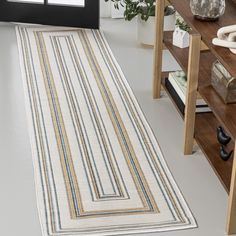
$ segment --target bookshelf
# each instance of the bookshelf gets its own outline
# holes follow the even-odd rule
[[[216,130],[219,125],[223,127],[231,137],[233,141],[229,148],[235,149],[236,133],[236,104],[225,105],[211,85],[211,65],[217,58],[231,74],[234,77],[236,77],[236,55],[232,54],[228,49],[215,46],[212,44],[212,40],[216,35],[218,29],[224,26],[235,24],[236,20],[236,4],[230,0],[226,0],[226,10],[224,15],[216,22],[205,22],[199,21],[194,18],[190,9],[190,0],[158,0],[156,10],[156,38],[154,50],[154,65],[153,98],[160,98],[161,85],[166,91],[169,96],[167,88],[166,90],[164,75],[161,70],[162,66],[162,57],[163,43],[172,54],[188,77],[185,111],[185,115],[180,114],[184,120],[184,154],[191,155],[193,150],[194,138],[202,150],[218,177],[229,194],[227,224],[227,233],[230,234],[236,233],[236,151],[233,158],[226,162],[219,157],[219,145],[216,136]],[[193,30],[190,33],[190,48],[181,49],[172,45],[172,38],[173,32],[163,32],[164,10],[167,3],[173,5],[178,12]],[[213,113],[200,113],[196,114],[196,104],[197,94],[198,92],[211,109]],[[171,102],[175,103],[173,98]]]

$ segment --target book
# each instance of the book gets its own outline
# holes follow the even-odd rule
[[[182,114],[184,114],[186,99],[187,83],[187,79],[183,71],[179,71],[175,72],[169,73],[169,77],[167,78],[165,83],[166,87],[172,98],[175,102]],[[207,112],[211,112],[211,110],[206,103],[201,97],[199,94],[196,103],[196,112],[198,113]]]

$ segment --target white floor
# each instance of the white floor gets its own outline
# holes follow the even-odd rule
[[[121,20],[105,20],[101,21],[106,37],[134,92],[159,142],[171,170],[190,207],[196,218],[199,225],[199,229],[162,233],[158,234],[165,236],[223,236],[224,234],[227,205],[227,195],[204,156],[199,150],[193,156],[183,156],[182,151],[183,122],[168,98],[164,97],[159,100],[153,100],[151,95],[152,75],[152,49],[141,47],[136,41],[136,22],[125,22]],[[37,211],[31,155],[26,120],[22,83],[18,58],[14,25],[3,23],[0,26],[0,133],[0,236],[40,236],[41,234]],[[178,67],[169,54],[165,52],[163,69],[174,69]]]

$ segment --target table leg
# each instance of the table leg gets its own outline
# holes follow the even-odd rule
[[[184,155],[188,155],[192,154],[194,141],[195,116],[196,108],[197,91],[198,85],[199,63],[200,59],[201,41],[201,36],[198,34],[191,34],[190,37],[189,57],[188,68],[187,81],[188,79],[187,86],[186,102],[185,109],[185,115],[184,142]]]
[[[164,12],[166,0],[159,0],[157,1],[156,12],[155,32],[154,55],[154,62],[153,81],[153,98],[160,98],[161,88],[161,83],[162,65],[163,45],[163,38],[164,18]]]
[[[226,230],[228,234],[236,234],[236,144],[235,142],[234,157],[232,173],[230,191],[229,195],[228,210],[227,222],[227,226]]]

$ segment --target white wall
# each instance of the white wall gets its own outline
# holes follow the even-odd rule
[[[110,2],[105,2],[105,0],[100,0],[100,17],[107,17],[118,18],[122,18],[124,13],[124,8],[122,7],[119,8],[119,10],[115,9],[112,2],[108,1]]]
[[[111,17],[114,18],[123,18],[124,16],[124,12],[125,8],[121,6],[120,5],[119,9],[116,9],[113,4],[111,7]]]
[[[100,0],[100,17],[111,17],[111,3],[110,1],[108,2],[103,1],[105,0]]]

